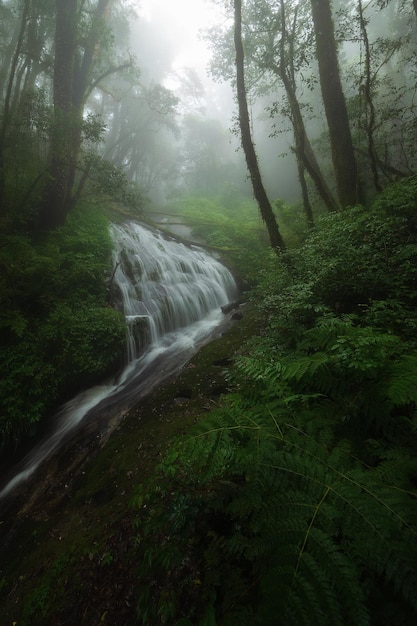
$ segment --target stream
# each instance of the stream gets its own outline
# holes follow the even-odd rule
[[[129,222],[122,225],[111,225],[111,232],[113,243],[113,267],[112,288],[117,295],[116,305],[124,314],[126,321],[126,365],[115,378],[82,392],[61,407],[49,421],[47,431],[28,453],[4,474],[0,482],[0,507],[5,506],[20,489],[27,486],[29,479],[40,483],[44,478],[46,461],[69,445],[75,446],[81,437],[93,440],[97,446],[103,445],[124,415],[136,401],[165,379],[179,371],[203,344],[207,342],[225,318],[220,308],[236,299],[237,287],[229,270],[199,247],[191,247],[135,222]]]

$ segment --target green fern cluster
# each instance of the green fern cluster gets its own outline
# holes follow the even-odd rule
[[[413,481],[417,472],[415,423],[412,408],[416,403],[417,362],[415,356],[398,357],[399,343],[394,337],[354,328],[349,322],[333,323],[326,338],[322,328],[308,333],[299,354],[273,359],[258,355],[239,359],[230,382],[238,391],[228,396],[226,406],[203,421],[186,441],[179,441],[165,459],[156,480],[157,488],[151,489],[146,499],[146,516],[139,521],[141,546],[147,547],[142,562],[142,580],[152,573],[141,599],[139,613],[144,623],[173,623],[182,616],[191,620],[189,624],[306,624],[392,624],[381,613],[401,615],[401,624],[412,624],[417,616],[417,536],[417,503]],[[171,601],[154,591],[158,580],[162,580]],[[204,616],[211,606],[213,622],[206,622]]]
[[[416,502],[409,490],[410,473],[416,470],[416,462],[410,453],[396,450],[374,467],[366,466],[355,455],[348,440],[335,441],[333,431],[323,419],[302,429],[266,411],[262,416],[259,405],[252,411],[235,399],[229,407],[215,414],[188,440],[177,445],[174,456],[166,459],[158,479],[159,488],[148,495],[145,531],[141,538],[148,558],[142,561],[142,573],[153,571],[139,609],[143,623],[174,623],[180,617],[188,617],[192,624],[205,624],[203,617],[208,605],[215,609],[214,624],[330,624],[376,624],[372,596],[375,585],[385,593],[402,617],[401,623],[411,623],[417,614]],[[171,593],[170,613],[160,613],[161,622],[155,620],[155,612],[167,610],[166,598],[157,589],[157,580],[163,581],[163,593]]]
[[[417,354],[413,349],[404,354],[404,345],[398,337],[388,333],[382,333],[370,327],[356,327],[350,319],[324,317],[311,329],[305,330],[303,339],[298,342],[296,351],[283,354],[262,344],[251,358],[241,358],[231,379],[239,388],[249,404],[254,402],[263,407],[267,405],[274,414],[281,414],[291,408],[296,420],[310,420],[313,411],[338,423],[347,423],[351,436],[395,438],[399,428],[409,431],[412,427],[417,401]]]

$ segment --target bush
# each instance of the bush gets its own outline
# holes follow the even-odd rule
[[[412,448],[385,450],[373,467],[365,464],[349,441],[336,435],[331,419],[314,407],[312,394],[289,394],[284,381],[277,386],[276,369],[257,373],[247,364],[245,372],[252,389],[251,398],[235,396],[229,406],[207,417],[188,438],[177,442],[161,466],[154,482],[135,503],[141,511],[138,521],[138,557],[140,580],[139,623],[165,624],[187,619],[187,624],[204,625],[207,614],[212,615],[210,624],[283,624],[287,625],[386,624],[384,613],[394,612],[402,623],[411,625],[417,614],[414,588],[417,581],[415,569],[415,502],[409,490],[416,466]],[[373,606],[374,596],[386,594],[382,606]],[[374,459],[378,450],[374,442]]]
[[[26,434],[31,433],[46,411],[67,394],[96,382],[120,365],[125,339],[124,317],[109,306],[105,280],[110,270],[111,241],[106,218],[96,209],[83,207],[70,214],[65,226],[49,234],[45,241],[35,243],[23,235],[4,235],[0,252],[1,309],[2,347],[0,362],[0,447],[11,441],[17,442]]]
[[[292,327],[301,329],[300,323],[309,326],[327,311],[335,315],[353,315],[356,324],[370,324],[382,330],[398,334],[408,342],[414,343],[417,324],[417,232],[413,225],[414,217],[407,217],[410,204],[406,205],[404,214],[398,209],[395,214],[388,215],[383,207],[387,205],[384,193],[369,211],[360,206],[327,216],[318,221],[317,227],[301,247],[287,253],[291,261],[292,275],[288,275],[284,265],[279,270],[279,274],[267,272],[262,275],[257,298],[263,305],[263,312],[282,337],[292,338]],[[414,178],[396,185],[396,193],[403,189],[402,197],[409,197],[409,189],[415,186]],[[390,199],[393,192],[390,187],[386,193]]]

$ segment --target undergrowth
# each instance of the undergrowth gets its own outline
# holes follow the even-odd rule
[[[222,193],[212,198],[196,196],[186,197],[177,202],[173,210],[177,212],[179,219],[183,220],[192,229],[192,236],[214,249],[221,251],[223,257],[227,259],[227,263],[238,277],[244,277],[246,283],[252,286],[257,282],[260,269],[268,264],[269,245],[265,228],[259,215],[259,210],[255,201],[241,195],[234,189],[226,186]],[[287,206],[283,201],[276,200],[273,207],[285,239],[289,247],[296,245],[305,236],[306,228],[300,206]]]
[[[185,626],[234,625],[368,625],[415,624],[417,617],[417,538],[416,457],[417,355],[415,339],[417,292],[415,280],[417,267],[415,178],[390,187],[369,210],[358,207],[322,219],[303,245],[288,253],[291,263],[271,258],[254,295],[264,327],[262,336],[253,337],[229,374],[229,390],[220,409],[205,416],[188,435],[175,441],[148,486],[138,489],[133,505],[137,508],[138,620],[141,624],[175,624]]]
[[[107,219],[98,209],[84,206],[70,214],[64,227],[50,233],[40,242],[21,234],[2,234],[0,250],[0,325],[1,335],[0,370],[0,447],[18,442],[25,435],[30,433],[49,408],[58,400],[80,388],[95,383],[117,366],[122,355],[125,335],[124,321],[121,315],[112,308],[107,300],[106,282],[111,271],[109,264],[111,245]]]

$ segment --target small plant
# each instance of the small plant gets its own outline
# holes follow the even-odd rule
[[[113,555],[109,552],[105,552],[101,558],[101,564],[104,566],[108,566],[112,564],[114,560],[114,559]]]

